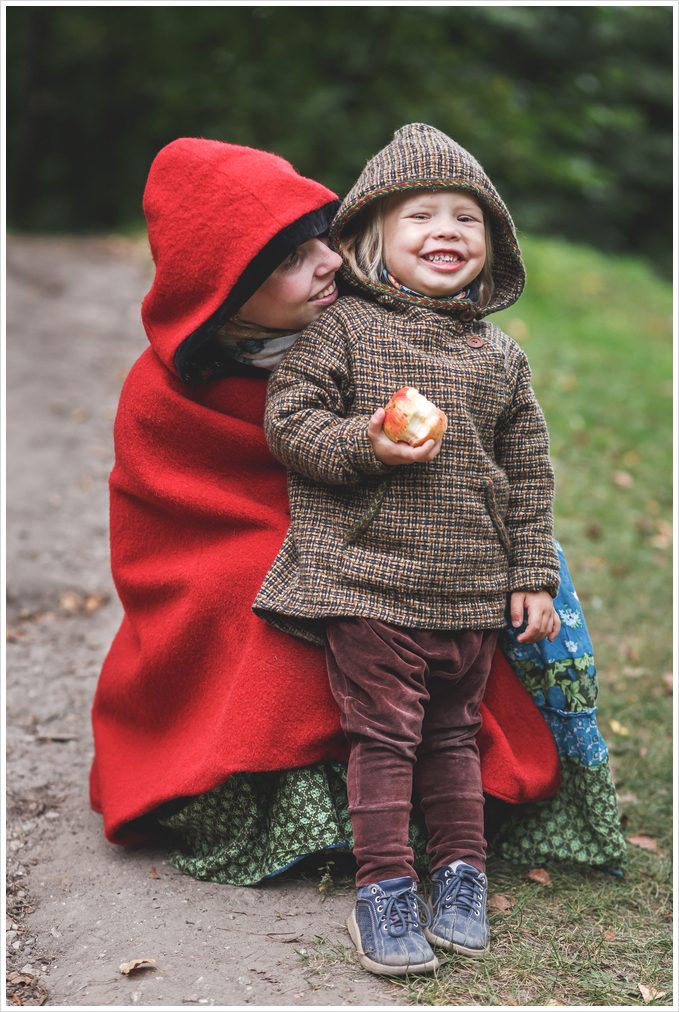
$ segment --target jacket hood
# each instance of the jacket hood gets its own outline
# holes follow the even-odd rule
[[[518,299],[525,285],[525,271],[512,219],[505,205],[479,162],[466,150],[438,129],[422,123],[412,123],[399,129],[391,142],[370,160],[343,202],[331,228],[330,236],[333,247],[338,248],[340,238],[361,227],[361,212],[376,200],[409,190],[451,188],[467,190],[477,198],[487,213],[493,238],[492,274],[495,288],[490,304],[476,315],[481,316],[506,308]],[[368,292],[371,296],[398,302],[416,302],[441,311],[458,313],[469,304],[460,301],[414,296],[399,292],[386,285],[372,282],[355,274],[346,261],[340,272],[349,284]]]
[[[320,183],[300,175],[288,161],[274,154],[238,145],[197,138],[179,138],[162,149],[152,163],[142,201],[156,274],[142,305],[142,319],[150,343],[164,364],[189,381],[204,375],[199,354],[215,331],[238,310],[295,247],[326,231],[339,204],[335,194]]]

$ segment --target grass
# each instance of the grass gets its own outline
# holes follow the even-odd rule
[[[600,679],[599,723],[608,743],[626,835],[644,834],[657,843],[656,853],[631,846],[625,879],[616,879],[589,869],[550,865],[551,889],[525,880],[526,870],[492,859],[488,867],[491,892],[506,895],[513,906],[506,914],[492,914],[493,946],[489,957],[480,962],[445,956],[438,976],[387,982],[397,1001],[427,1005],[672,1005],[671,849],[672,845],[672,717],[669,675],[672,670],[672,396],[671,287],[640,262],[550,240],[522,239],[528,274],[528,288],[516,307],[492,318],[526,349],[534,374],[534,386],[549,423],[557,482],[556,525],[593,638]],[[345,960],[319,939],[313,950],[314,973]],[[644,1002],[638,984],[657,989],[663,996]]]
[[[559,866],[549,868],[553,884],[549,889],[524,880],[514,867],[496,860],[489,863],[491,890],[509,897],[513,905],[508,913],[491,915],[493,942],[490,957],[476,962],[455,956],[444,957],[437,978],[410,978],[399,986],[410,1003],[436,1005],[545,1005],[551,1002],[569,1006],[594,1005],[642,1005],[638,983],[654,986],[665,997],[649,1004],[671,1004],[671,929],[669,903],[671,880],[669,861],[656,858],[652,861],[640,852],[632,854],[625,881],[613,880],[593,870]]]

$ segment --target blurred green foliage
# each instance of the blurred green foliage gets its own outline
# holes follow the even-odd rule
[[[28,7],[7,9],[7,117],[8,221],[14,228],[72,230],[127,227],[139,220],[141,196],[149,164],[159,148],[178,135],[204,136],[276,150],[300,169],[344,193],[369,157],[406,121],[426,120],[447,132],[479,157],[507,201],[521,230],[559,235],[608,249],[640,253],[668,272],[671,260],[672,68],[672,8],[665,6],[550,6],[420,7]]]

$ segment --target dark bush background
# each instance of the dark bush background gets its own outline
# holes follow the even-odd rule
[[[158,148],[179,135],[206,136],[275,150],[340,192],[346,191],[368,157],[388,141],[394,129],[408,121],[425,120],[447,132],[478,156],[506,199],[521,230],[561,236],[611,250],[646,256],[664,274],[671,265],[672,7],[199,7],[31,7],[7,9],[7,151],[8,223],[13,229],[76,231],[129,228],[139,224],[141,195],[149,165]]]

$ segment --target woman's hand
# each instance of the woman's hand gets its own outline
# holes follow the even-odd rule
[[[517,636],[517,641],[521,643],[536,643],[547,637],[551,643],[559,633],[561,626],[560,618],[554,607],[551,595],[545,591],[536,592],[524,591],[512,592],[510,599],[510,610],[512,625],[516,628],[520,627],[524,620],[524,611],[527,611],[527,626],[524,632]]]
[[[435,441],[430,439],[419,447],[413,447],[405,443],[395,443],[384,434],[383,425],[385,414],[384,408],[378,408],[370,419],[368,426],[368,434],[375,456],[385,465],[393,466],[433,460],[438,454],[441,448],[442,440]]]

